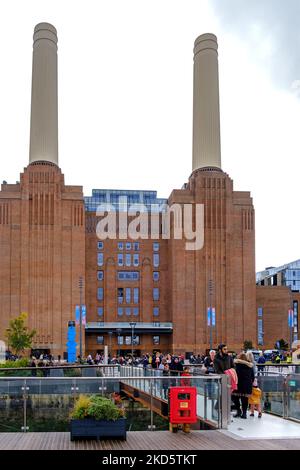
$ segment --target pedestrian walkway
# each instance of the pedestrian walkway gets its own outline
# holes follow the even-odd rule
[[[239,439],[234,434],[225,436],[224,431],[193,431],[189,434],[185,434],[181,432],[175,434],[168,431],[136,431],[134,432],[127,432],[127,440],[123,441],[116,439],[112,440],[108,439],[103,441],[89,440],[70,441],[70,433],[66,432],[56,432],[0,433],[0,450],[71,450],[116,450],[120,451],[125,450],[152,450],[156,451],[163,450],[173,450],[177,452],[181,450],[189,450],[193,451],[200,450],[268,450],[300,450],[300,438],[268,439]]]
[[[255,417],[250,417],[248,412],[248,419],[233,418],[233,422],[228,426],[228,430],[222,430],[221,432],[233,437],[243,439],[289,439],[296,438],[300,439],[300,423],[298,423],[265,413],[263,413],[262,418],[258,418],[255,411]]]

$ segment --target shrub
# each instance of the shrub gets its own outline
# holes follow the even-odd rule
[[[112,420],[114,421],[124,416],[124,410],[115,405],[110,399],[101,396],[93,395],[91,397],[80,395],[76,401],[73,410],[71,414],[71,418],[76,419],[93,418],[97,420]]]

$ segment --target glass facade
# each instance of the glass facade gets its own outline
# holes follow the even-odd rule
[[[97,256],[97,262],[98,266],[103,266],[104,261],[103,254],[104,253],[98,253]]]
[[[158,253],[154,253],[153,256],[153,266],[155,267],[159,267],[160,262],[159,258],[159,254]]]
[[[159,316],[159,307],[153,307],[153,316]]]
[[[157,191],[128,190],[94,189],[92,191],[92,196],[84,196],[85,210],[91,212],[96,212],[99,207],[99,210],[105,211],[107,207],[106,205],[109,204],[113,205],[116,211],[122,211],[127,210],[130,205],[134,204],[136,210],[143,212],[152,210],[154,212],[161,212],[166,210],[167,199],[157,197]]]
[[[153,288],[153,300],[155,301],[159,301],[159,288]]]
[[[99,301],[103,301],[104,295],[104,291],[103,287],[101,287],[97,289],[97,298]]]
[[[137,271],[118,271],[118,280],[123,281],[127,280],[132,281],[133,281],[139,280],[139,272]]]
[[[103,307],[98,307],[98,316],[101,317],[103,316],[104,311]]]

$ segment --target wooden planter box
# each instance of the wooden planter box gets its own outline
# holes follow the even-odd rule
[[[70,424],[71,442],[75,439],[96,438],[94,439],[109,438],[116,438],[126,440],[126,418],[121,418],[115,421],[109,420],[81,419],[75,419],[71,420]]]

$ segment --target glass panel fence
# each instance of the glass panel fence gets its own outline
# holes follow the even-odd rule
[[[293,374],[287,377],[287,417],[293,419],[300,420],[300,375],[295,375]]]
[[[262,399],[263,411],[269,413],[284,417],[285,391],[285,377],[281,375],[274,375],[262,376],[262,375],[258,377],[258,385],[262,392]]]
[[[80,396],[100,395],[114,400],[117,405],[125,409],[128,430],[165,430],[169,429],[168,418],[168,391],[171,386],[192,386],[197,388],[197,412],[198,418],[216,427],[220,427],[221,417],[220,412],[221,380],[218,376],[210,378],[193,376],[187,377],[179,377],[176,373],[164,375],[158,370],[146,370],[130,367],[122,368],[122,376],[116,376],[115,371],[99,377],[32,377],[24,379],[18,378],[0,378],[0,432],[41,431],[69,431],[70,415],[76,399]],[[200,427],[199,420],[196,429]]]

